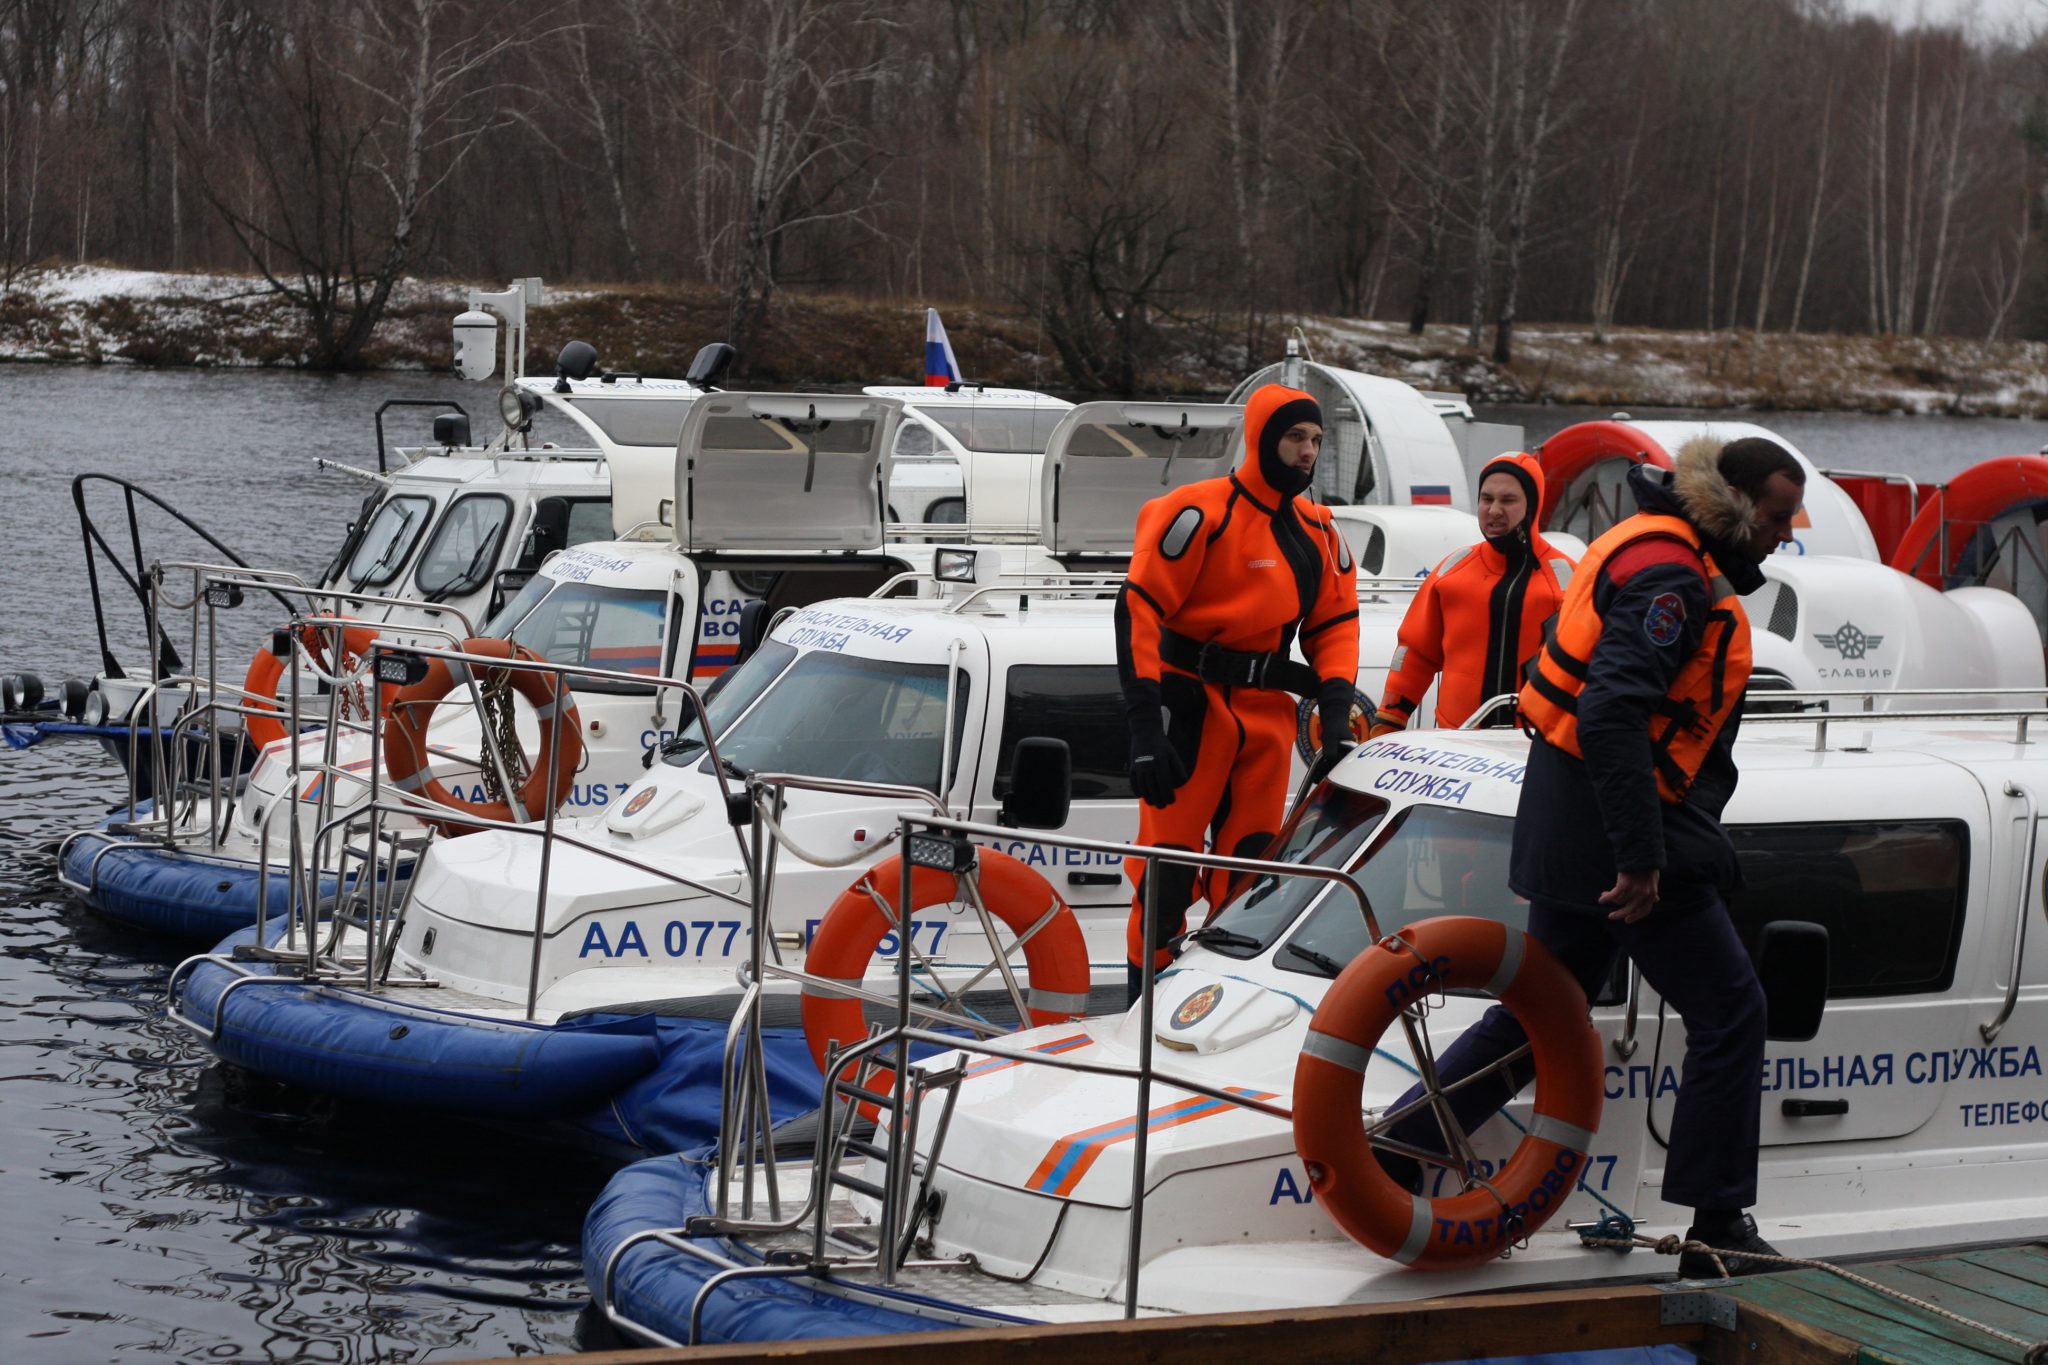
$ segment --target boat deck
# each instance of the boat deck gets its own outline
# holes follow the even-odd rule
[[[1109,1316],[1114,1310],[1103,1302],[1025,1281],[1005,1280],[973,1266],[949,1264],[915,1264],[905,1267],[896,1278],[897,1289],[968,1306],[1037,1319]],[[747,1242],[750,1249],[768,1256],[780,1251],[809,1253],[814,1243],[809,1229],[780,1234],[749,1236]],[[831,1208],[832,1225],[872,1237],[873,1229],[846,1199],[834,1199]],[[843,1277],[850,1283],[863,1285],[876,1283],[873,1270],[859,1270]]]
[[[1847,1266],[1851,1273],[2027,1343],[2004,1339],[1820,1269],[1802,1269],[1744,1279],[1725,1292],[1739,1303],[1856,1344],[1859,1360],[1971,1365],[2026,1361],[2030,1345],[2048,1341],[2048,1245],[2034,1244]],[[1823,1355],[1792,1359],[1834,1359]]]
[[[1066,1365],[1126,1365],[1138,1358],[1239,1365],[1246,1359],[1287,1359],[1294,1365],[1345,1365],[1358,1360],[1404,1365],[1551,1351],[1598,1353],[1656,1346],[1677,1347],[1713,1365],[1983,1365],[2027,1362],[2034,1344],[2048,1341],[2048,1244],[2027,1244],[1849,1264],[1850,1273],[1918,1299],[1917,1305],[1865,1287],[1825,1269],[1805,1268],[1739,1280],[1586,1287],[1337,1307],[1051,1324],[776,1343],[582,1354],[576,1365],[711,1365],[773,1358],[813,1365],[977,1365],[1057,1357]],[[1938,1306],[1969,1321],[1947,1319],[1923,1305]]]

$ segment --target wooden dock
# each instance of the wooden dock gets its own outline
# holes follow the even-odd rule
[[[800,1362],[804,1365],[1038,1365],[1052,1357],[1067,1365],[1149,1365],[1153,1362],[1241,1364],[1248,1358],[1280,1358],[1294,1365],[1411,1365],[1509,1355],[1678,1344],[1711,1365],[1980,1365],[2029,1362],[2028,1343],[2048,1342],[2048,1245],[2033,1244],[1850,1265],[1857,1275],[2021,1340],[2009,1341],[1816,1268],[1723,1282],[1673,1282],[1441,1299],[1372,1305],[707,1347],[608,1351],[553,1358],[583,1365],[720,1365],[724,1362]],[[471,1365],[534,1365],[529,1356]]]

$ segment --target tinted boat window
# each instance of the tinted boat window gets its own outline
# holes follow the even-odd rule
[[[629,590],[537,577],[492,624],[487,633],[515,641],[555,664],[586,664],[595,668],[654,676],[659,673],[665,594],[659,590]],[[568,678],[572,691],[643,694],[654,689],[626,683],[585,677]],[[536,599],[529,596],[534,584],[546,584],[548,589]]]
[[[939,792],[947,692],[946,669],[941,665],[918,665],[817,650],[801,655],[751,710],[719,736],[721,754],[747,770],[908,785]],[[969,702],[969,675],[957,670],[952,754],[958,762],[960,737]]]
[[[596,422],[612,441],[626,445],[641,445],[674,448],[677,444],[682,426],[694,397],[659,398],[635,396],[611,398],[578,395],[569,400],[582,412]]]
[[[1915,821],[1736,826],[1729,830],[1743,868],[1744,889],[1729,900],[1738,931],[1753,951],[1763,925],[1779,919],[1821,923],[1829,931],[1830,999],[1941,992],[1951,985],[1963,927],[1968,864],[1968,830],[1962,821]]]
[[[1386,800],[1324,783],[1283,828],[1268,859],[1286,862],[1313,862],[1332,867],[1347,866],[1389,809]],[[1253,957],[1293,923],[1304,908],[1321,897],[1327,897],[1317,916],[1336,914],[1359,924],[1358,936],[1364,940],[1363,922],[1355,900],[1347,891],[1331,892],[1328,882],[1298,877],[1260,877],[1227,903],[1214,923],[1257,942],[1258,948],[1211,943],[1207,945],[1230,956]]]
[[[935,405],[921,410],[925,417],[943,427],[967,449],[982,452],[1017,453],[1036,453],[1045,451],[1051,434],[1065,415],[1065,410],[1055,408],[943,407]]]
[[[762,694],[796,656],[797,650],[784,642],[768,640],[744,662],[720,677],[717,691],[706,699],[705,707],[715,735],[719,735]],[[697,762],[705,749],[699,724],[692,717],[664,749],[664,761],[677,766],[686,766]]]
[[[424,497],[407,496],[389,498],[376,511],[347,569],[347,577],[357,590],[386,586],[400,573],[431,516],[432,500]]]
[[[595,541],[609,540],[613,538],[612,506],[609,499],[579,499],[571,502],[567,525],[567,545],[573,546]]]
[[[443,516],[423,554],[416,579],[419,588],[431,601],[473,591],[489,580],[512,512],[510,500],[500,495],[479,495],[460,497]]]
[[[1518,930],[1527,928],[1528,904],[1506,886],[1513,825],[1512,818],[1423,803],[1402,809],[1354,874],[1364,887],[1383,933],[1388,934],[1412,922],[1441,915],[1479,916],[1501,921]],[[1371,944],[1363,919],[1349,896],[1329,895],[1287,941],[1345,964]],[[1275,961],[1281,969],[1315,973],[1319,970],[1299,955],[1282,952]]]
[[[1005,710],[995,779],[998,798],[1007,793],[1015,745],[1023,737],[1046,737],[1066,740],[1072,760],[1072,796],[1076,799],[1129,799],[1132,795],[1127,769],[1129,738],[1115,665],[1050,666],[1021,664],[1008,669]]]

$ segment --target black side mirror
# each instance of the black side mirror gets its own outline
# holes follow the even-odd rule
[[[500,571],[495,578],[486,618],[494,618],[513,597],[524,588],[534,575],[534,568],[514,568]]]
[[[702,347],[693,359],[684,376],[685,381],[704,389],[712,389],[730,368],[736,356],[736,350],[725,342],[714,342]]]
[[[1829,936],[1826,927],[1812,922],[1783,920],[1766,923],[1760,933],[1754,960],[1767,1003],[1767,1037],[1775,1041],[1808,1041],[1817,1034],[1825,1007],[1829,983]]]
[[[434,441],[444,447],[468,447],[471,443],[471,427],[466,415],[458,413],[442,413],[433,418],[432,430]]]
[[[738,649],[735,658],[735,666],[743,662],[756,652],[766,637],[770,615],[769,603],[763,598],[752,598],[743,604],[738,625]]]
[[[1047,737],[1028,737],[1019,739],[1013,752],[1009,788],[1002,798],[998,823],[1019,828],[1058,829],[1068,822],[1071,804],[1072,766],[1069,746],[1065,740]]]

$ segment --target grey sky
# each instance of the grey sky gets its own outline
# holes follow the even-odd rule
[[[1974,26],[1994,31],[2017,29],[2036,30],[2048,26],[2048,0],[1843,0],[1846,10],[1888,17],[1904,26],[1923,21],[1941,23],[1968,21]]]

